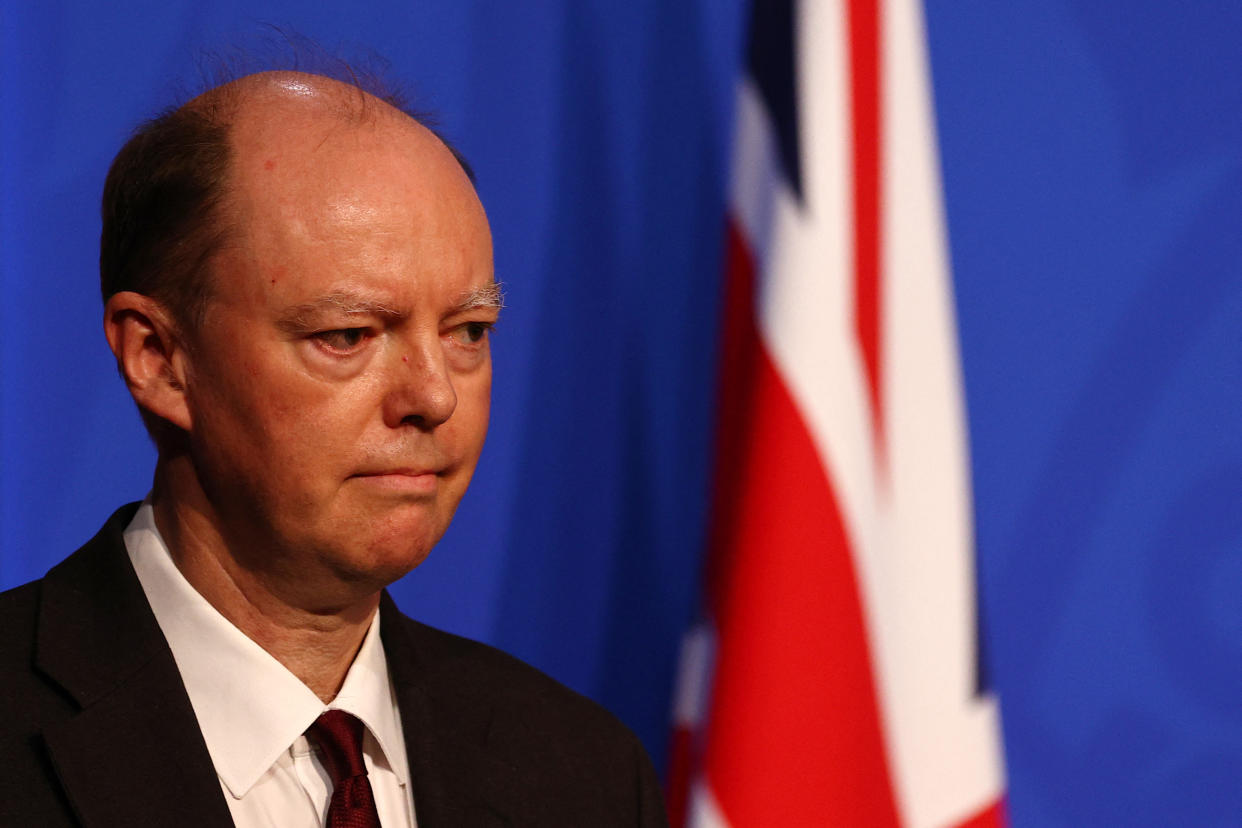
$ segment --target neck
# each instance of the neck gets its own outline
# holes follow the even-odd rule
[[[179,461],[161,459],[157,469],[152,501],[156,525],[182,575],[218,612],[287,668],[325,703],[335,698],[368,630],[378,606],[379,592],[342,599],[340,589],[324,601],[310,603],[303,583],[295,593],[300,600],[291,599],[278,574],[253,564],[263,556],[237,554],[221,531],[215,512],[194,476],[187,486],[186,469],[177,468]]]

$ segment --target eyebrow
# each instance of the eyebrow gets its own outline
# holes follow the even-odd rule
[[[482,308],[491,309],[498,311],[504,308],[504,293],[502,283],[494,281],[487,286],[465,292],[459,299],[455,308],[455,312],[459,312]]]
[[[405,311],[394,308],[378,300],[348,291],[336,291],[286,309],[276,323],[283,331],[298,334],[312,330],[319,325],[318,315],[328,311],[354,316],[367,315],[398,320],[408,315]],[[504,306],[503,288],[499,282],[493,282],[487,286],[463,292],[450,312],[454,314],[479,309],[491,309],[499,312]]]
[[[349,316],[360,315],[371,315],[388,318],[399,319],[406,314],[379,301],[346,291],[337,291],[319,297],[309,302],[289,307],[281,316],[277,323],[280,328],[288,332],[299,333],[315,328],[318,323],[316,316],[326,311],[335,311]]]

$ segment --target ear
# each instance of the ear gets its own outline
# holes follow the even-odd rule
[[[192,420],[186,397],[186,353],[178,334],[178,329],[171,316],[157,300],[136,292],[124,291],[115,294],[106,301],[104,317],[104,332],[119,368],[136,403],[143,409],[186,431],[191,430]]]

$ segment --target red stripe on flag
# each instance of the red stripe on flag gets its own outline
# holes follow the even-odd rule
[[[742,466],[748,448],[740,437],[748,432],[758,404],[752,393],[759,367],[760,341],[757,327],[754,293],[755,274],[753,258],[736,224],[730,219],[727,223],[725,237],[725,292],[721,328],[721,343],[713,484],[712,521],[709,527],[707,573],[707,594],[712,615],[718,617],[720,609],[714,602],[724,591],[719,579],[730,570],[733,547],[730,541],[731,526],[725,517],[744,507],[746,492],[745,482],[737,472]]]
[[[731,227],[728,320],[722,394],[726,414],[714,516],[715,606],[719,646],[705,762],[707,782],[729,823],[740,828],[753,825],[899,825],[887,764],[865,626],[853,561],[834,493],[806,427],[760,337],[753,310],[753,263],[736,229]]]
[[[1008,824],[1005,813],[1005,800],[1001,799],[956,826],[956,828],[1007,828]]]
[[[666,780],[666,810],[670,826],[684,826],[687,813],[689,792],[693,770],[693,740],[694,736],[689,727],[678,726],[673,729],[669,747],[669,764]]]
[[[881,108],[881,25],[878,0],[851,0],[848,5],[850,48],[855,266],[855,324],[868,384],[878,457],[883,459],[885,441],[882,402],[881,344],[882,200],[881,161],[883,154]]]

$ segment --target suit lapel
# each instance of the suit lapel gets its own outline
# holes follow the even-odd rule
[[[420,645],[417,628],[399,612],[386,591],[381,602],[381,627],[389,670],[396,690],[412,780],[416,818],[420,828],[501,826],[535,824],[527,792],[533,789],[522,769],[495,758],[486,748],[491,726],[491,712],[485,705],[460,703],[456,693],[464,689],[437,681],[437,661]]]
[[[134,513],[133,505],[118,511],[90,542],[47,575],[43,582],[36,645],[36,666],[79,705],[78,714],[44,731],[48,753],[77,816],[85,827],[142,824],[160,825],[231,826],[233,822],[174,660],[125,553],[122,532]]]

